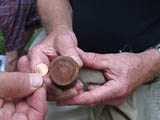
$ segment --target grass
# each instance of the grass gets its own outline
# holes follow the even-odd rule
[[[5,54],[5,50],[3,36],[1,30],[0,31],[0,55],[4,55]],[[33,35],[31,40],[29,41],[24,50],[26,54],[28,50],[28,49],[37,35],[39,31],[39,29],[37,29],[36,31],[35,29],[34,35]]]

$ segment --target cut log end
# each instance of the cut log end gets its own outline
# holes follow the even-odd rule
[[[73,83],[77,83],[74,81],[76,81],[78,76],[79,70],[78,64],[70,57],[64,56],[59,56],[55,58],[51,63],[49,67],[49,73],[50,77],[54,84],[55,83],[57,86],[61,86],[62,88],[68,86],[73,86]]]

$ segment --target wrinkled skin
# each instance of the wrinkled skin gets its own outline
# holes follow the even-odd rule
[[[18,63],[18,67],[19,71],[29,73],[34,72],[34,69],[37,64],[43,63],[49,66],[50,62],[57,56],[60,55],[71,56],[75,56],[80,60],[76,49],[77,47],[77,40],[73,32],[72,32],[67,29],[67,30],[64,28],[58,28],[53,32],[55,33],[50,34],[43,42],[39,44],[34,47],[29,51],[28,56],[25,56],[20,59]],[[54,86],[51,81],[48,75],[47,75],[43,77],[45,81],[45,83],[47,90],[47,96],[48,100],[53,101],[61,101],[72,97],[77,95],[82,88],[83,88],[83,84],[81,82],[77,82],[77,84],[72,88],[66,91],[63,91]]]
[[[100,54],[83,52],[83,51],[79,49],[79,54],[85,66],[95,69],[103,70],[104,71],[104,75],[108,81],[103,85],[96,85],[90,84],[88,87],[89,91],[85,92],[82,93],[68,100],[59,102],[56,104],[61,105],[85,105],[94,106],[99,104],[110,105],[118,105],[122,104],[127,96],[131,93],[138,87],[144,83],[146,81],[151,78],[152,78],[152,73],[150,70],[150,64],[152,63],[148,63],[144,61],[145,57],[149,57],[143,53],[136,54],[134,53],[129,53],[109,54]],[[147,60],[150,62],[152,61],[150,60],[151,61]]]
[[[43,83],[43,80],[41,76],[36,74],[32,74],[16,72],[0,72],[0,120],[43,120],[47,111],[46,96],[46,92],[44,88],[42,87]]]
[[[0,120],[36,120],[44,120],[45,115],[47,111],[46,96],[45,89],[43,88],[39,88],[33,93],[34,94],[25,98],[27,99],[17,101],[14,100],[0,99]]]

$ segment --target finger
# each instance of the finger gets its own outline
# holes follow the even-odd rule
[[[78,94],[76,90],[75,89],[71,89],[69,90],[64,93],[60,95],[56,95],[56,96],[50,94],[48,97],[48,98],[50,101],[53,100],[58,102],[59,101],[63,101],[67,99],[77,95]]]
[[[48,57],[50,61],[53,60],[57,55],[58,57],[58,55],[55,49],[51,48],[50,48],[46,50],[43,50],[43,51]]]
[[[42,86],[43,82],[43,80],[41,76],[36,74],[32,74],[20,73],[17,72],[13,73],[4,72],[0,72],[0,98],[8,97],[15,98],[19,98],[24,97],[30,94],[34,91],[41,86]]]
[[[83,63],[78,54],[75,48],[68,48],[70,49],[65,49],[63,52],[62,50],[60,54],[64,56],[68,56],[72,57],[73,60],[77,63],[80,68],[83,66]]]
[[[78,81],[74,87],[68,90],[64,91],[60,89],[55,86],[53,85],[55,84],[53,84],[49,86],[48,87],[48,92],[47,99],[51,101],[52,100],[57,101],[61,101],[71,98],[75,96],[79,93],[79,91],[83,89],[83,84],[82,83]]]
[[[27,113],[27,112],[29,109],[29,107],[26,102],[21,102],[17,104],[16,107],[16,112],[21,113]]]
[[[75,87],[76,91],[78,91],[78,92],[82,90],[83,88],[84,87],[82,82],[80,81],[79,81],[75,84],[74,89]]]
[[[88,52],[85,52],[78,48],[77,49],[78,53],[83,62],[85,66],[95,69],[99,69],[103,70],[106,69],[107,65],[108,67],[107,60],[107,56],[105,55]]]
[[[52,95],[53,96],[57,97],[58,96],[62,95],[63,93],[63,91],[55,86],[52,82],[50,78],[49,79],[48,75],[47,75],[43,77],[47,90],[47,93]]]
[[[49,89],[49,93],[51,91],[51,93],[55,92],[56,94],[58,93],[58,94],[63,94],[64,93],[64,91],[63,91],[55,86],[47,74],[47,75],[43,77],[46,87]],[[74,85],[74,87],[73,87],[76,91],[79,91],[83,89],[83,83],[81,81],[77,81],[77,83]],[[58,92],[58,91],[60,91]],[[55,92],[56,91],[56,92]],[[65,92],[66,92],[66,91]]]
[[[32,71],[33,73],[35,69],[35,67],[39,64],[44,64],[48,66],[49,66],[50,62],[48,56],[39,48],[32,48],[28,54],[28,56],[30,64]]]
[[[107,105],[117,105],[115,106],[122,104],[125,100],[126,97],[120,97],[118,98],[110,99],[106,100],[102,103],[100,104]],[[89,84],[88,86],[88,90],[93,90],[101,86],[102,85],[93,84]],[[98,104],[93,104],[95,105],[89,105],[93,107],[94,106]]]
[[[87,92],[82,93],[77,96],[75,96],[75,97],[65,101],[58,103],[58,105],[91,105],[103,103],[105,100],[109,100],[114,98],[118,96],[117,95],[116,93],[120,92],[119,91],[115,86],[113,86],[114,84],[114,80],[112,84],[112,81],[110,81],[104,85],[99,87]]]
[[[29,59],[28,60],[27,56],[24,56],[20,58],[17,65],[18,67],[18,71],[27,73],[31,73],[32,71],[30,66]]]
[[[5,102],[4,107],[3,105],[3,109],[2,107],[4,113],[7,113],[7,117],[8,116],[14,115],[13,114],[15,111],[15,106],[13,102]]]
[[[69,56],[73,58],[77,63],[79,66],[80,67],[84,66],[83,65],[83,64],[78,54],[76,49],[77,45],[77,44],[76,40],[71,37],[73,36],[64,35],[62,36],[57,36],[59,37],[55,38],[55,42],[54,44],[55,48],[58,52],[59,54],[65,56]]]
[[[64,91],[58,88],[53,84],[49,87],[50,90],[48,92],[49,94],[53,94],[54,92],[55,97],[58,97],[66,99],[66,98],[70,98],[77,95],[79,92],[80,91],[83,89],[83,84],[79,81],[78,81],[73,88],[72,88],[68,90]]]
[[[83,89],[83,84],[82,83],[78,81],[74,87],[66,91],[64,91],[63,96],[62,94],[61,99],[60,97],[58,101],[57,99],[57,102],[67,100],[65,99],[73,98],[73,97],[78,95],[79,91]]]
[[[31,107],[27,114],[28,114],[29,119],[31,120],[36,118],[38,120],[44,119],[45,115],[47,111],[46,95],[46,92],[44,88],[42,87],[40,88],[34,92],[34,94],[29,98],[27,100],[28,105]]]

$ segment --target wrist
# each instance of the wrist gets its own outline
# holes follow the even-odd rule
[[[49,35],[50,36],[53,38],[55,36],[57,36],[67,34],[73,34],[73,32],[72,28],[71,28],[66,25],[58,25],[54,27],[54,30],[53,28]]]
[[[158,74],[159,74],[160,70],[160,53],[155,49],[151,49],[147,50],[141,53],[139,53],[140,57],[141,58],[143,62],[142,61],[143,69],[145,72],[145,77],[146,75],[145,82],[147,82],[153,80],[154,77]]]
[[[46,32],[48,36],[50,35],[60,33],[58,34],[63,33],[67,31],[73,32],[72,26],[71,25],[57,24],[53,26],[52,27],[49,31],[46,29]]]
[[[65,31],[63,30],[68,31],[72,31],[73,33],[73,29],[72,26],[68,25],[60,24],[56,25],[55,25],[52,30],[52,32],[57,31]]]

